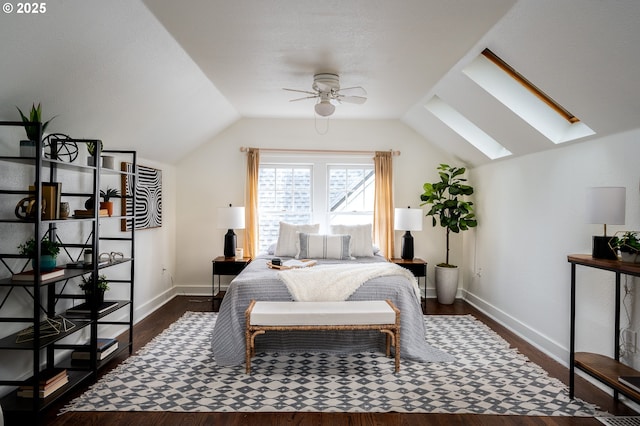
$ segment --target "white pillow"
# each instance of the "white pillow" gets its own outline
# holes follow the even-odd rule
[[[319,231],[319,224],[307,225],[297,225],[284,222],[280,222],[278,239],[275,251],[275,256],[295,257],[298,251],[299,238],[298,238],[297,232],[316,233]]]
[[[331,234],[346,234],[351,235],[350,250],[351,256],[358,257],[370,257],[374,256],[372,237],[372,224],[365,224],[361,225],[331,225]]]
[[[301,259],[338,259],[342,260],[351,259],[349,247],[351,238],[351,235],[331,235],[303,233],[299,233],[299,241],[300,250],[296,258]]]

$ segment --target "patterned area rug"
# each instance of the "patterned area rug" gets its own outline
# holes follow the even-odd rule
[[[425,316],[429,343],[456,356],[456,362],[423,364],[402,359],[400,374],[393,374],[393,360],[382,353],[347,354],[303,353],[258,353],[252,363],[252,375],[245,375],[245,364],[232,367],[217,367],[210,350],[210,336],[217,316],[214,312],[189,312],[132,357],[108,374],[62,411],[120,411],[279,412],[284,411],[319,412],[475,413],[480,414],[586,416],[602,415],[595,406],[577,399],[569,400],[567,387],[515,350],[485,325],[471,316]]]

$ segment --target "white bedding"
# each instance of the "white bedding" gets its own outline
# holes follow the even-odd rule
[[[372,264],[341,264],[321,265],[312,267],[279,271],[278,276],[286,285],[294,301],[346,301],[362,284],[376,277],[399,275],[407,278],[412,283],[418,297],[421,295],[415,278],[410,271],[395,264],[387,262],[381,262]]]

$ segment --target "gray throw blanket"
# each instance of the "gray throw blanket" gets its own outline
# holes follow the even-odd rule
[[[289,301],[293,299],[286,286],[277,276],[277,271],[268,268],[266,264],[272,258],[268,256],[259,256],[250,263],[241,274],[232,281],[222,302],[212,337],[212,349],[218,365],[239,365],[245,362],[245,319],[244,314],[251,300]],[[425,362],[444,362],[455,361],[452,356],[427,344],[421,304],[411,281],[402,275],[374,278],[361,285],[347,300],[383,300],[390,299],[401,310],[401,330],[400,337],[402,358]],[[256,340],[256,351],[283,352],[326,352],[341,353],[375,351],[384,351],[385,336],[377,331],[305,331],[303,332],[274,332],[259,336]],[[385,262],[382,256],[343,261],[319,260],[318,264],[346,263],[356,264],[366,262]]]

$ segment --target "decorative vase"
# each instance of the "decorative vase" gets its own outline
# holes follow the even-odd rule
[[[56,266],[56,257],[55,257],[51,255],[41,255],[40,260],[40,272],[45,272],[52,271]],[[35,270],[35,260],[36,259],[32,260],[32,266]]]
[[[106,155],[101,157],[102,159],[102,167],[104,168],[111,169],[115,169],[115,157]]]
[[[442,304],[452,304],[455,300],[458,284],[458,267],[453,267],[435,266],[435,275],[436,293],[438,302]]]
[[[70,211],[70,207],[68,202],[61,202],[60,205],[60,218],[62,219],[66,219],[69,217]]]

